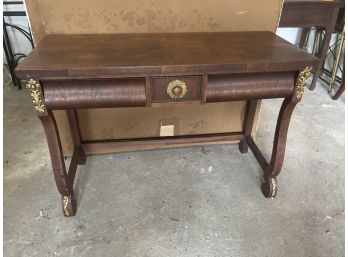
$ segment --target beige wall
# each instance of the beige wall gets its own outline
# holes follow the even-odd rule
[[[163,0],[72,0],[25,0],[35,39],[38,43],[45,34],[88,33],[119,33],[142,32],[181,32],[204,31],[228,31],[261,30],[276,31],[281,5],[281,0]]]
[[[259,30],[276,31],[282,0],[276,0],[137,0],[100,0],[96,1],[78,0],[71,1],[65,0],[25,0],[35,40],[37,43],[47,34],[116,33],[147,32],[186,32],[209,31],[252,31]],[[159,136],[159,127],[162,120],[173,120],[175,124],[175,135],[208,133],[232,131],[240,131],[245,108],[245,102],[211,104],[203,106],[190,106],[170,108],[166,107],[152,108],[138,108],[135,112],[133,108],[117,109],[83,110],[78,112],[82,136],[84,140],[99,139],[109,139]],[[55,113],[62,138],[63,148],[66,155],[70,155],[72,147],[65,113],[60,111]]]

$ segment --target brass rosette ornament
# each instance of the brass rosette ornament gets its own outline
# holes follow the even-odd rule
[[[171,82],[170,82],[167,87],[167,94],[168,94],[170,98],[174,99],[178,99],[183,98],[183,97],[187,92],[187,88],[186,83],[180,80],[175,80]]]

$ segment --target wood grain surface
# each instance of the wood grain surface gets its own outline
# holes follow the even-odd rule
[[[75,108],[95,108],[118,107],[133,107],[146,106],[145,79],[135,78],[130,79],[89,79],[53,80],[48,80],[42,81],[45,94],[45,103],[48,108],[61,110]]]
[[[307,66],[315,66],[318,60],[270,32],[222,32],[220,33],[182,33],[130,34],[56,35],[46,36],[33,52],[17,67],[16,72],[19,77],[23,78],[34,77],[38,78],[101,77],[125,76],[132,77],[152,75],[188,75],[221,73],[300,70]]]
[[[203,84],[202,83],[202,76],[174,76],[176,77],[170,76],[163,76],[159,77],[152,77],[151,80],[152,99],[152,103],[178,103],[186,101],[196,101],[200,102],[202,97],[201,96],[201,92]],[[184,82],[186,86],[187,90],[186,94],[181,98],[173,99],[168,95],[167,90],[168,85],[174,80],[178,80]]]
[[[218,102],[225,101],[244,100],[257,99],[278,98],[290,96],[292,95],[294,90],[295,76],[295,72],[275,72],[271,73],[253,73],[243,74],[221,75],[212,75],[208,77],[206,97],[206,102]]]

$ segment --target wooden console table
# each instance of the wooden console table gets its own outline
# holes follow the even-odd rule
[[[62,196],[63,213],[66,217],[75,215],[76,207],[73,190],[73,184],[77,166],[85,163],[84,148],[88,145],[109,144],[116,148],[126,144],[140,145],[147,144],[179,144],[185,142],[210,142],[240,140],[239,148],[242,153],[246,153],[249,146],[264,172],[264,182],[261,189],[265,197],[274,197],[277,192],[277,183],[276,176],[280,173],[284,157],[287,133],[291,115],[295,106],[301,99],[310,68],[315,68],[319,60],[270,32],[226,32],[219,33],[130,34],[100,35],[48,35],[27,58],[17,67],[16,72],[19,77],[27,79],[27,87],[32,97],[35,110],[43,125],[46,135],[53,168],[54,176],[58,190]],[[242,132],[213,134],[106,141],[82,141],[75,109],[88,108],[102,108],[151,106],[191,104],[201,104],[237,100],[248,100]],[[271,161],[267,162],[251,136],[257,99],[284,98],[279,114],[275,134]],[[58,130],[52,110],[66,110],[69,119],[74,147],[71,163],[67,173],[65,166]]]

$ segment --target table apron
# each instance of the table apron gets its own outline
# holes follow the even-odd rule
[[[145,77],[137,78],[89,79],[48,80],[42,81],[45,104],[47,108],[53,110],[97,108],[133,107],[186,104],[191,103],[193,100],[199,104],[256,99],[279,98],[289,97],[293,94],[296,76],[296,72],[273,72],[271,73],[252,73],[208,75],[194,76],[183,76],[179,78],[186,83],[188,93],[184,97],[171,101],[166,92],[166,83],[171,81],[171,77],[165,77],[164,83],[157,84],[158,79],[154,80]],[[159,87],[163,92],[160,94],[154,89]],[[176,81],[179,77],[172,77]]]

